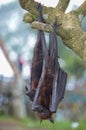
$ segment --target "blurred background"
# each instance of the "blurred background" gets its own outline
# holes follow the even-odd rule
[[[36,116],[31,110],[31,103],[28,98],[25,94],[25,85],[29,85],[30,74],[31,62],[33,54],[33,51],[36,40],[37,34],[37,30],[32,29],[29,24],[24,23],[23,20],[23,16],[25,12],[20,6],[18,1],[16,0],[0,0],[0,130],[10,129],[15,130],[19,129],[22,130],[28,129],[41,130],[52,130],[50,129],[59,130],[85,130],[86,128],[85,121],[86,123],[86,67],[82,60],[73,52],[68,48],[64,45],[60,37],[58,35],[59,49],[59,62],[61,67],[67,72],[68,76],[65,95],[64,99],[63,99],[58,108],[57,112],[54,117],[55,121],[54,125],[53,125],[48,121],[44,121],[40,125],[40,121]],[[71,2],[66,12],[76,9],[81,3],[83,0],[76,2],[77,0],[75,1],[71,0]],[[86,31],[86,16],[82,21],[81,25],[83,30]],[[48,44],[48,35],[46,32],[46,40]]]

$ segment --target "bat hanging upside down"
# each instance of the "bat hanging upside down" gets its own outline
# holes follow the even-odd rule
[[[30,84],[30,88],[26,87],[26,93],[29,97],[32,102],[32,110],[37,112],[38,117],[42,120],[40,121],[48,119],[53,123],[54,121],[52,117],[54,112],[55,114],[58,106],[58,105],[62,99],[63,99],[65,90],[67,75],[64,71],[60,68],[58,60],[58,49],[57,45],[56,30],[57,26],[56,22],[58,21],[55,21],[52,27],[53,27],[53,31],[49,34],[49,49],[47,48],[46,43],[45,36],[43,31],[39,30],[38,31],[37,41],[34,49],[34,53],[32,61],[31,76]],[[42,8],[40,3],[38,6],[38,10],[39,14],[38,21],[43,22],[42,12]]]

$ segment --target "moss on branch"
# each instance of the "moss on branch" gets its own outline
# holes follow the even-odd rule
[[[70,0],[65,0],[65,3],[64,0],[59,0],[59,4],[55,7],[57,8],[45,7],[43,5],[43,15],[46,22],[46,24],[37,22],[36,20],[38,16],[37,9],[36,10],[37,4],[37,3],[32,0],[18,0],[20,1],[20,5],[21,5],[23,9],[27,10],[30,13],[25,14],[24,18],[25,22],[31,23],[31,26],[37,29],[38,29],[48,32],[52,31],[52,27],[51,24],[54,20],[56,16],[57,18],[58,24],[62,23],[62,25],[58,28],[57,33],[57,34],[61,36],[61,37],[64,42],[64,44],[70,48],[86,62],[86,34],[81,28],[81,24],[79,18],[77,17],[80,13],[81,14],[84,16],[86,15],[86,0],[85,1],[77,10],[69,12],[70,13],[65,14],[64,12],[66,8],[67,7]]]
[[[71,0],[59,0],[59,2],[56,8],[57,9],[63,11],[61,12],[65,12],[65,11],[67,8],[70,1]]]

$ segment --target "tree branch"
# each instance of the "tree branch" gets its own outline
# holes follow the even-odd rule
[[[52,30],[52,26],[49,24],[45,24],[37,21],[33,21],[35,22],[32,22],[31,27],[33,28],[37,28],[38,30],[42,30],[47,32],[51,32]]]
[[[48,24],[47,23],[51,23],[50,24],[54,21],[55,17],[57,17],[57,22],[58,22],[57,24],[63,23],[62,24],[59,28],[58,26],[57,34],[60,35],[66,46],[68,46],[70,48],[77,54],[86,62],[86,33],[82,31],[81,26],[80,20],[79,19],[78,14],[83,14],[85,17],[86,13],[86,0],[85,1],[77,10],[73,11],[70,12],[66,14],[64,13],[63,12],[67,6],[69,1],[67,0],[66,0],[66,4],[63,0],[60,0],[59,5],[61,1],[62,2],[62,6],[60,7],[56,6],[56,8],[47,8],[43,6],[43,16],[47,15],[46,21],[45,19],[46,23],[47,24],[36,22],[36,18],[38,17],[37,9],[35,8],[36,7],[36,2],[33,2],[33,0],[25,0],[29,2],[28,3],[25,5],[23,5],[23,9],[24,7],[26,10],[26,6],[27,4],[28,11],[29,9],[30,14],[25,16],[24,19],[24,20],[27,19],[26,23],[27,21],[29,24],[29,18],[31,23],[32,22],[32,27],[34,27],[34,28],[49,32],[52,31],[52,26]],[[18,1],[22,1],[24,0],[20,0]],[[35,6],[34,8],[34,4]],[[32,20],[31,19],[32,17]]]
[[[86,0],[85,0],[83,4],[76,10],[74,11],[76,14],[76,15],[80,16],[78,15],[83,15],[83,17],[86,16]]]
[[[34,20],[31,14],[29,12],[25,14],[23,18],[23,21],[27,23],[32,23]]]
[[[14,75],[17,79],[20,75],[20,72],[19,71],[11,60],[9,56],[8,52],[4,45],[3,41],[0,39],[0,46],[3,52],[5,57],[9,63],[14,73]]]
[[[26,18],[27,19],[32,19],[32,21],[37,19],[38,15],[38,12],[36,6],[37,8],[37,2],[36,2],[33,0],[19,0],[21,7],[29,12],[29,15],[25,15],[24,18],[24,22]],[[50,23],[54,21],[52,20],[54,20],[56,16],[58,16],[62,13],[63,13],[61,9],[60,11],[57,7],[55,8],[42,6],[42,8],[43,16],[46,21],[46,23]]]
[[[81,27],[80,29],[80,24],[78,20],[73,16],[70,17],[70,13],[69,15],[65,15],[63,19],[61,20],[62,22],[62,24],[59,28],[58,26],[57,34],[60,35],[66,46],[67,46],[71,49],[85,61],[86,61],[86,33],[82,31]],[[51,32],[52,30],[52,26],[47,24],[36,22],[35,21],[32,23],[32,27],[34,28],[38,28],[36,29],[42,30],[47,32]]]
[[[70,1],[71,0],[59,0],[59,2],[57,6],[56,5],[56,9],[61,10],[63,12],[65,12],[66,8],[67,8]]]

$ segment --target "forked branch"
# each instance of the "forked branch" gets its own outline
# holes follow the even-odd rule
[[[52,26],[50,25],[54,20],[56,16],[58,20],[58,24],[61,23],[62,23],[62,26],[59,27],[57,34],[60,35],[65,45],[69,47],[70,48],[86,62],[86,32],[83,31],[81,27],[81,22],[79,18],[80,15],[83,15],[83,18],[86,14],[86,0],[84,2],[79,8],[74,11],[72,11],[66,14],[64,12],[66,8],[67,7],[70,0],[65,0],[65,3],[64,0],[59,0],[59,2],[57,6],[55,7],[57,8],[45,7],[43,5],[43,15],[46,22],[46,24],[37,22],[36,20],[38,16],[37,9],[36,10],[37,3],[32,0],[19,0],[20,2],[20,4],[24,9],[29,11],[29,15],[28,12],[24,17],[24,21],[28,23],[32,23],[32,27],[45,31],[50,32],[52,31]]]

